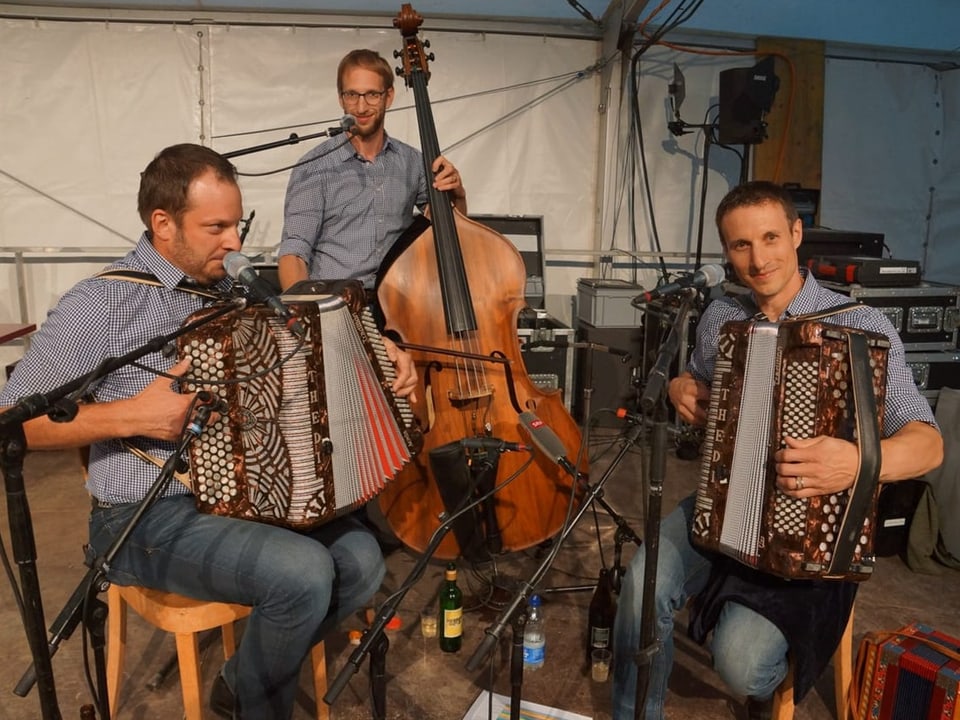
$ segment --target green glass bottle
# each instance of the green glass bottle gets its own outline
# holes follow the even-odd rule
[[[462,592],[456,585],[457,575],[456,565],[452,562],[448,562],[445,573],[445,581],[439,596],[439,641],[440,649],[445,652],[457,652],[461,649],[462,641]]]

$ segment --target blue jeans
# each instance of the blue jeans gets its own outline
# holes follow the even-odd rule
[[[658,649],[651,663],[644,718],[648,720],[663,720],[668,679],[672,668],[674,649],[673,638],[674,614],[685,606],[689,598],[703,590],[710,576],[711,564],[709,557],[696,550],[689,541],[689,528],[693,517],[694,496],[689,496],[661,522],[654,603],[655,632]],[[787,673],[787,641],[775,625],[759,614],[739,604],[727,602],[713,631],[711,646],[714,667],[728,686],[738,695],[769,698]],[[640,642],[645,550],[641,547],[634,556],[624,576],[614,628],[613,679],[613,720],[634,720],[637,672],[635,658]]]
[[[118,585],[137,585],[178,593],[197,599],[245,604],[253,607],[237,652],[225,667],[225,678],[234,691],[242,720],[291,718],[301,665],[315,643],[335,624],[368,602],[380,586],[385,570],[379,547],[373,535],[351,515],[333,521],[305,534],[262,523],[199,513],[189,495],[158,500],[142,517],[111,563],[106,577]],[[90,545],[102,556],[137,508],[134,504],[94,509],[90,521]]]

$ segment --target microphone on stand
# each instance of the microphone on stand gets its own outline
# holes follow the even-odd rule
[[[328,128],[327,133],[331,137],[344,133],[352,135],[356,132],[357,126],[357,122],[356,117],[351,114],[346,114],[340,118],[338,126]]]
[[[654,300],[681,292],[689,288],[710,288],[718,285],[726,279],[726,271],[723,265],[713,264],[703,266],[694,273],[683,276],[677,280],[645,292],[632,300],[631,304],[636,307]]]
[[[551,460],[559,465],[573,477],[577,479],[578,473],[572,462],[568,459],[566,449],[558,436],[541,420],[533,412],[525,411],[519,415],[519,420],[530,436],[531,440],[538,449]]]
[[[223,265],[228,275],[246,288],[249,294],[255,302],[262,302],[272,309],[277,316],[285,321],[287,328],[294,334],[301,338],[305,336],[305,329],[298,319],[276,295],[273,287],[259,275],[249,259],[240,253],[232,250],[224,256]]]
[[[532,451],[531,447],[522,443],[510,442],[499,438],[491,437],[471,437],[460,440],[460,444],[463,448],[468,449],[495,450],[499,452],[509,452]]]

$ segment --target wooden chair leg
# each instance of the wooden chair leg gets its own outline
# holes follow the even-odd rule
[[[127,606],[116,586],[111,585],[108,590],[108,619],[107,642],[107,689],[110,717],[114,718],[117,714],[117,706],[125,656]]]
[[[775,691],[773,701],[772,720],[793,720],[795,708],[794,699],[794,673],[792,659],[789,664],[787,675]]]
[[[176,641],[179,669],[184,708],[184,713],[186,720],[203,720],[203,713],[201,695],[202,683],[199,658],[199,643],[197,633],[176,633]]]
[[[853,656],[853,636],[854,612],[851,608],[850,617],[839,644],[833,658],[834,672],[835,696],[838,720],[847,720],[847,701],[852,680]]]
[[[228,623],[220,627],[221,636],[224,659],[226,661],[234,654],[236,649],[235,630],[233,623]]]
[[[325,647],[323,642],[319,642],[312,648],[311,655],[313,667],[314,686],[317,712],[317,720],[329,720],[330,715],[329,706],[322,700],[327,691],[327,677],[325,657]]]

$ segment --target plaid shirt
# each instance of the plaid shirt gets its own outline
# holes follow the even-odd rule
[[[127,269],[151,273],[164,285],[159,287],[129,281],[93,277],[83,280],[64,294],[37,333],[32,336],[30,346],[0,395],[0,405],[11,405],[24,396],[51,391],[92,371],[105,359],[121,357],[142,347],[155,338],[172,333],[181,327],[188,315],[200,309],[209,299],[176,289],[178,285],[190,283],[184,274],[157,253],[145,233],[134,249],[107,269]],[[159,468],[137,457],[118,440],[92,444],[87,488],[94,497],[109,503],[129,503],[141,500],[159,474]],[[100,379],[89,388],[88,396],[99,403],[132,397],[142,391],[157,376],[129,363]],[[127,439],[129,443],[154,456],[163,464],[175,448],[175,444],[140,437]],[[137,361],[144,366],[165,371],[176,362],[175,352],[151,352]],[[183,485],[174,480],[169,483],[163,494],[167,496],[189,493]],[[227,292],[233,284],[227,277],[211,290]]]
[[[906,365],[903,345],[896,331],[886,316],[875,308],[861,304],[854,309],[824,318],[827,322],[879,333],[887,337],[890,342],[887,363],[887,384],[884,411],[884,436],[889,437],[911,421],[920,421],[936,426],[930,405],[917,389],[911,371]],[[710,385],[712,379],[720,329],[728,321],[748,320],[758,312],[751,294],[749,305],[753,304],[754,312],[749,311],[738,301],[728,297],[717,298],[707,306],[698,324],[696,346],[686,369],[697,379]],[[823,310],[851,302],[851,298],[822,287],[803,267],[800,272],[806,279],[801,289],[778,321],[789,317]]]
[[[387,252],[413,220],[415,207],[423,207],[427,201],[427,189],[422,154],[410,146],[387,137],[383,148],[371,163],[358,154],[350,143],[337,138],[329,140],[306,154],[291,174],[286,193],[283,231],[277,256],[294,255],[304,259],[311,279],[360,279],[368,288],[373,286],[375,273]]]

